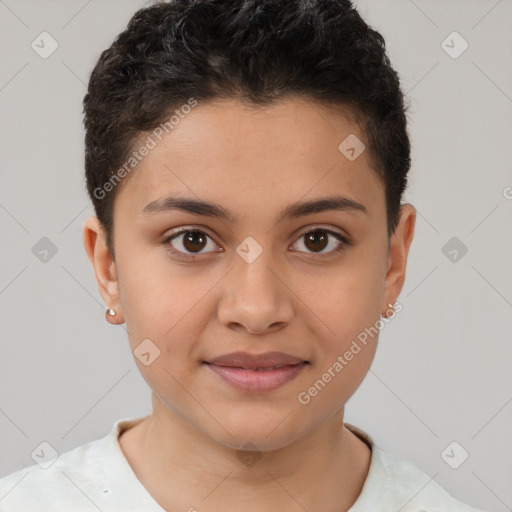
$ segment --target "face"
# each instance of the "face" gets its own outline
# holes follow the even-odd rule
[[[288,99],[272,106],[250,109],[233,100],[198,105],[146,155],[119,190],[114,207],[114,263],[105,248],[103,234],[95,218],[88,219],[84,228],[86,244],[106,304],[115,308],[125,321],[136,363],[154,394],[154,415],[162,419],[175,417],[225,446],[239,448],[249,440],[262,451],[282,447],[314,431],[339,412],[367,374],[376,350],[378,335],[364,337],[365,330],[377,326],[388,301],[394,304],[404,281],[406,257],[414,226],[414,209],[407,204],[388,251],[384,187],[371,167],[367,150],[350,160],[338,147],[350,134],[365,139],[348,111],[298,99]],[[210,363],[218,357],[242,351],[256,356],[275,351],[288,355],[283,359],[266,361],[266,366],[285,366],[276,370],[253,369],[259,365],[232,360],[228,369]],[[194,205],[191,201],[213,203],[217,208]],[[297,208],[304,203],[312,203],[309,208]],[[337,201],[320,202],[327,197]]]

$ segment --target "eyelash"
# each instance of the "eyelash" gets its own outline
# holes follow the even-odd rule
[[[342,235],[334,231],[318,226],[319,227],[314,227],[300,234],[297,240],[299,240],[308,234],[320,231],[329,235],[335,238],[339,241],[339,246],[327,253],[307,253],[314,256],[327,258],[336,254],[347,248],[351,245],[351,241]],[[195,228],[183,228],[176,232],[165,238],[162,242],[166,247],[168,251],[180,258],[187,260],[195,260],[206,253],[188,254],[173,248],[170,244],[170,242],[179,236],[185,233],[196,232],[203,234],[209,238],[212,239],[205,231]]]

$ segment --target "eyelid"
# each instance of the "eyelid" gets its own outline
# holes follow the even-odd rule
[[[176,236],[185,232],[195,231],[199,231],[203,232],[213,239],[214,237],[210,231],[206,226],[200,225],[182,225],[167,232],[163,239],[168,239],[173,236]]]
[[[298,235],[295,236],[299,237],[302,236],[312,231],[318,230],[322,230],[327,232],[333,234],[337,235],[349,241],[349,235],[344,231],[340,232],[330,227],[320,224],[316,225],[312,225],[307,227],[300,231],[299,231]]]

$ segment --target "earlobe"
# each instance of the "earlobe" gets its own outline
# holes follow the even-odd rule
[[[83,225],[83,241],[85,249],[94,271],[99,291],[107,308],[106,318],[109,323],[116,324],[123,323],[121,308],[119,297],[119,290],[116,266],[111,254],[107,247],[105,230],[98,218],[94,216],[86,219]],[[108,314],[108,309],[115,311],[115,315]]]

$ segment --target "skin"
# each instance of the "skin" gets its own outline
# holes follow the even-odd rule
[[[126,322],[132,352],[147,337],[160,349],[160,356],[147,366],[134,359],[152,391],[153,414],[119,436],[120,445],[139,480],[158,503],[168,510],[222,511],[228,501],[230,508],[248,511],[347,511],[360,493],[369,469],[371,450],[343,424],[344,406],[366,376],[376,352],[377,335],[306,405],[299,403],[297,394],[308,390],[366,328],[376,325],[382,312],[395,302],[403,286],[409,248],[413,238],[416,210],[411,204],[402,204],[400,220],[388,247],[384,187],[370,165],[368,149],[351,162],[337,148],[350,133],[365,139],[348,110],[292,97],[269,106],[250,109],[233,99],[197,105],[141,162],[119,188],[114,207],[114,261],[106,246],[104,230],[96,217],[87,218],[83,227],[84,245],[95,272],[99,290],[107,306],[118,312],[112,323]],[[293,380],[274,391],[252,395],[232,388],[200,362],[237,350],[258,353],[277,350],[306,359],[311,363]],[[175,210],[144,215],[141,210],[150,202],[170,195],[212,201],[234,211],[235,223]],[[276,223],[277,213],[291,203],[335,194],[348,197],[366,206],[368,215],[352,211],[327,211]],[[163,240],[179,227],[202,229],[210,238],[196,248],[200,254],[194,262],[172,256]],[[307,244],[305,235],[319,226],[344,235],[353,243],[336,254],[337,240],[332,235],[324,245]],[[249,264],[237,254],[236,247],[249,235],[264,248],[260,256]],[[247,442],[254,443],[261,458],[249,468],[237,456]],[[183,235],[166,244],[185,254],[194,254]]]

